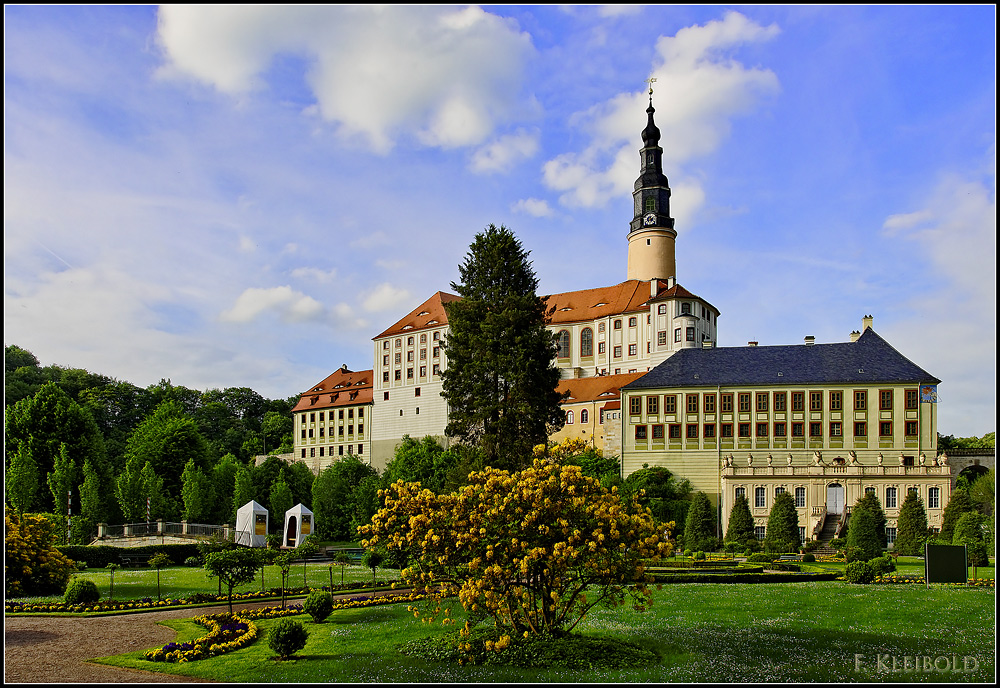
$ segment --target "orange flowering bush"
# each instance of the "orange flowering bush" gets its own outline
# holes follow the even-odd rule
[[[433,603],[425,618],[432,621],[442,616],[445,624],[454,623],[450,608],[442,608],[443,599],[456,593],[470,620],[491,616],[499,626],[521,636],[551,632],[569,632],[596,604],[619,605],[630,599],[641,610],[651,601],[643,562],[668,556],[672,549],[668,540],[670,524],[659,524],[634,500],[625,503],[615,489],[605,491],[597,480],[584,476],[579,468],[535,459],[531,468],[515,473],[489,468],[469,476],[467,485],[454,494],[437,495],[415,483],[396,482],[381,494],[385,505],[361,531],[366,548],[381,547],[402,552],[411,563],[400,575],[418,590],[426,590]]]

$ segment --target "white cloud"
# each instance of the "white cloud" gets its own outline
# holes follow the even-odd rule
[[[332,282],[336,277],[336,270],[333,269],[325,271],[317,268],[307,267],[294,268],[291,272],[291,276],[297,279],[313,282],[326,283]]]
[[[324,307],[313,298],[286,285],[272,288],[248,288],[238,297],[232,308],[220,314],[220,318],[225,322],[244,323],[252,322],[264,313],[269,311],[277,313],[284,322],[297,322],[320,319],[324,313]]]
[[[643,5],[620,4],[615,5],[601,5],[598,10],[599,16],[609,18],[625,15],[635,14],[641,11]]]
[[[161,73],[168,76],[187,75],[229,94],[243,94],[261,86],[261,76],[276,55],[287,54],[304,57],[311,65],[305,77],[317,101],[316,111],[324,120],[336,123],[345,136],[361,135],[380,152],[387,152],[401,133],[411,135],[426,146],[454,147],[478,144],[489,136],[496,124],[509,118],[518,101],[523,64],[533,50],[529,35],[519,31],[513,23],[476,7],[378,6],[216,6],[170,5],[159,8],[158,38],[168,60]]]
[[[540,199],[531,198],[519,200],[510,207],[513,212],[524,213],[536,217],[549,217],[553,215],[553,211],[547,202]]]
[[[520,130],[516,133],[503,136],[476,151],[473,156],[469,167],[473,172],[480,173],[506,172],[519,162],[535,155],[539,146],[539,133]]]
[[[675,36],[660,37],[651,76],[656,78],[654,100],[662,103],[656,115],[656,123],[661,132],[664,168],[676,177],[684,162],[714,151],[729,131],[730,119],[753,109],[763,97],[778,92],[778,78],[769,70],[745,67],[728,54],[741,44],[765,41],[778,34],[777,26],[763,27],[732,11],[722,19],[679,30]],[[562,154],[543,165],[543,178],[546,186],[562,193],[560,201],[566,205],[599,206],[630,192],[635,175],[634,139],[638,129],[635,114],[646,106],[648,93],[622,93],[578,116],[580,126],[591,133],[591,142],[583,151]],[[689,179],[683,182],[691,190],[701,186]]]
[[[410,292],[403,288],[397,288],[388,283],[383,283],[378,286],[365,297],[362,304],[366,311],[377,312],[389,310],[404,311],[411,307],[406,304],[413,299]]]
[[[256,251],[257,245],[255,241],[249,237],[245,236],[239,236],[239,250],[244,253],[251,253]]]
[[[883,225],[883,228],[888,236],[893,236],[900,230],[912,229],[933,219],[932,214],[926,210],[903,214],[896,214],[887,218]]]

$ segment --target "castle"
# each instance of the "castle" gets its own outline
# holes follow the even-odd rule
[[[550,439],[578,438],[621,458],[624,476],[646,465],[662,465],[707,493],[717,506],[723,529],[736,496],[747,496],[761,537],[774,495],[786,490],[796,498],[803,541],[843,523],[849,506],[865,492],[876,491],[886,511],[892,539],[898,512],[907,491],[916,490],[924,502],[930,526],[938,526],[953,484],[947,458],[936,456],[936,378],[912,363],[876,334],[869,315],[845,343],[778,346],[717,347],[719,309],[676,282],[674,219],[670,215],[670,188],[663,167],[651,96],[646,127],[641,131],[640,174],[634,185],[634,214],[627,234],[628,254],[626,281],[609,286],[544,296],[553,312],[548,325],[556,341],[567,424]],[[294,409],[295,457],[317,471],[344,455],[356,455],[382,471],[402,437],[434,436],[446,445],[447,410],[440,373],[448,366],[442,343],[449,331],[445,304],[460,297],[440,290],[373,338],[373,369],[355,372],[343,367],[304,393]]]

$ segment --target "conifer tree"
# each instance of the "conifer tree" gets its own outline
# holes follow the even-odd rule
[[[922,502],[915,491],[908,491],[900,510],[897,522],[897,530],[894,548],[896,554],[911,556],[921,556],[924,552],[924,544],[927,538],[927,529],[928,525],[926,513]]]
[[[545,443],[549,434],[561,428],[565,420],[556,386],[561,376],[555,364],[556,347],[552,333],[545,327],[549,313],[544,300],[535,294],[538,282],[521,242],[507,228],[491,225],[475,237],[463,264],[459,266],[461,281],[450,285],[462,298],[445,304],[450,329],[444,348],[448,366],[442,371],[443,393],[450,411],[445,434],[482,450],[485,465],[514,470],[530,465],[533,446]]]
[[[698,491],[695,495],[687,514],[683,539],[685,549],[709,551],[714,551],[717,545],[715,512],[705,492]]]
[[[735,500],[731,510],[725,538],[726,542],[736,542],[740,549],[746,549],[755,538],[755,526],[749,505],[749,501],[745,495],[740,495]]]
[[[954,530],[958,522],[962,515],[968,512],[976,511],[976,505],[972,502],[968,490],[957,488],[952,493],[948,503],[945,508],[943,513],[940,537],[948,542],[952,541]]]
[[[255,492],[252,473],[250,468],[245,465],[240,465],[237,470],[234,484],[231,519],[231,523],[236,523],[236,517],[238,509],[255,499]]]
[[[887,543],[887,539],[885,530],[887,521],[880,502],[874,492],[870,492],[858,499],[851,511],[848,523],[847,544],[849,552],[853,547],[857,552],[857,556],[864,561],[880,556]]]
[[[79,489],[81,508],[80,514],[95,524],[102,522],[107,522],[107,515],[103,493],[106,486],[102,479],[89,460],[84,462],[83,473],[83,481]]]
[[[54,513],[66,516],[68,515],[68,497],[77,483],[76,474],[76,469],[67,444],[60,443],[59,451],[55,458],[53,469],[47,476],[47,482],[53,497]]]
[[[801,544],[798,516],[793,497],[786,490],[775,496],[768,518],[764,543],[765,550],[775,552],[797,552]]]

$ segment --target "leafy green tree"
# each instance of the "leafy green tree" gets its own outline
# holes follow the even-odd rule
[[[463,298],[445,304],[450,332],[444,346],[448,366],[442,372],[443,392],[450,411],[445,433],[466,444],[480,447],[488,466],[515,469],[528,465],[534,445],[544,444],[550,434],[561,428],[564,422],[560,393],[555,390],[561,375],[555,364],[556,348],[552,334],[546,328],[548,313],[545,301],[536,294],[538,284],[526,252],[510,230],[492,225],[477,235],[459,271],[461,282],[450,285]]]
[[[104,481],[102,477],[93,467],[88,459],[84,464],[83,471],[83,481],[79,487],[81,505],[80,514],[95,524],[102,522],[107,522],[107,513],[104,496],[112,487]]]
[[[881,555],[887,543],[886,534],[886,518],[880,502],[874,492],[870,492],[858,499],[851,511],[848,523],[848,529],[846,541],[848,551],[854,548],[860,559],[866,561]]]
[[[210,477],[215,496],[214,505],[212,511],[211,521],[216,524],[233,523],[235,486],[237,473],[242,464],[238,460],[233,454],[226,454],[220,459],[212,470]]]
[[[205,474],[195,463],[191,458],[185,466],[182,476],[182,497],[184,506],[183,515],[188,522],[201,523],[207,522],[210,518],[215,500],[215,491],[210,479]]]
[[[349,455],[321,470],[312,484],[312,509],[314,513],[315,525],[319,538],[330,540],[348,540],[353,536],[352,519],[359,510],[359,499],[371,497],[368,493],[358,494],[358,488],[365,479],[374,479],[376,492],[379,484],[377,471],[356,457]],[[377,496],[371,513],[378,510]]]
[[[282,600],[281,598],[282,609],[285,609],[286,591],[288,585],[288,581],[290,569],[295,557],[293,551],[283,551],[273,556],[272,563],[279,568],[281,576],[281,590]]]
[[[6,493],[8,502],[14,507],[18,514],[29,512],[35,503],[38,490],[38,469],[29,448],[30,440],[26,442],[20,442],[7,470],[5,478]]]
[[[938,450],[943,451],[956,448],[995,448],[995,432],[991,432],[986,434],[981,438],[975,436],[966,438],[957,438],[952,435],[944,435],[938,434]]]
[[[160,569],[173,563],[169,556],[164,553],[160,552],[153,555],[148,561],[149,566],[156,569],[157,577],[157,585],[158,601],[162,599],[161,590]]]
[[[145,499],[141,472],[143,467],[137,458],[133,458],[125,467],[123,471],[116,481],[115,486],[116,497],[125,522],[134,522],[145,516]]]
[[[766,550],[774,552],[797,552],[801,544],[798,515],[793,498],[786,490],[775,496],[769,515],[765,535],[764,546]]]
[[[253,582],[260,563],[260,555],[251,548],[236,548],[206,554],[204,566],[209,575],[216,577],[228,587],[228,598],[229,612],[232,613],[232,592],[235,587]]]
[[[753,519],[748,500],[745,495],[740,495],[735,500],[729,516],[729,520],[725,538],[726,542],[737,543],[737,549],[741,551],[746,549],[756,539]]]
[[[715,512],[707,495],[700,491],[695,494],[687,514],[683,540],[685,549],[709,551],[714,551],[717,547]]]
[[[955,527],[962,515],[969,512],[976,511],[976,506],[972,501],[968,490],[957,488],[952,492],[948,503],[943,512],[940,538],[947,542],[951,542],[953,537]]]
[[[251,501],[256,499],[256,492],[253,480],[252,469],[245,465],[240,465],[237,469],[234,481],[232,504],[232,509],[230,517],[230,522],[235,524],[238,509]]]
[[[985,542],[985,532],[987,523],[987,519],[983,514],[976,512],[965,512],[960,518],[954,529],[953,542],[956,544],[967,544],[973,541]]]
[[[22,443],[27,443],[37,469],[39,479],[48,483],[48,477],[54,468],[64,443],[68,456],[72,459],[74,476],[80,470],[86,460],[90,459],[97,470],[104,472],[107,460],[103,437],[89,412],[74,401],[56,383],[48,382],[41,386],[34,396],[20,400],[5,413],[6,469]],[[40,490],[36,495],[36,508],[46,512],[54,512],[60,508],[65,512],[66,495],[63,491],[59,499],[53,500],[51,492]],[[78,502],[74,501],[74,513],[78,508]]]
[[[290,412],[282,413],[271,409],[265,412],[261,427],[265,452],[270,451],[277,453],[283,453],[282,448],[286,445],[290,447],[293,445],[293,419]]]
[[[633,472],[626,477],[622,493],[624,498],[636,495],[643,506],[650,509],[654,518],[663,523],[675,522],[674,532],[679,534],[686,521],[688,510],[691,504],[691,485],[687,479],[677,480],[669,470],[661,466],[649,467],[645,466],[641,469]]]
[[[376,575],[377,568],[382,565],[386,555],[379,551],[374,549],[367,549],[362,558],[362,565],[372,570],[373,574],[373,596],[374,598],[377,580]]]
[[[293,507],[293,498],[291,490],[285,481],[284,469],[279,471],[278,477],[271,487],[270,494],[270,510],[273,515],[273,525],[277,525],[278,530],[283,529],[285,513]]]
[[[163,479],[155,471],[151,462],[147,461],[140,472],[140,478],[141,492],[143,499],[141,503],[141,510],[136,520],[146,521],[146,505],[148,499],[149,511],[149,519],[154,520],[161,518],[175,521],[179,515],[178,503],[166,493],[163,484]]]
[[[383,481],[387,486],[399,480],[406,482],[420,482],[422,486],[439,494],[443,490],[449,470],[458,459],[456,454],[449,452],[433,437],[427,435],[419,441],[405,434],[395,450],[393,459],[389,461],[383,474]]]
[[[350,525],[350,536],[354,539],[359,528],[370,523],[372,518],[381,506],[379,494],[382,484],[378,477],[370,476],[362,479],[352,494],[350,509],[351,514]]]
[[[894,547],[894,552],[899,555],[916,556],[922,556],[924,552],[924,544],[927,538],[928,521],[923,503],[914,491],[907,491],[907,495],[901,506],[897,522],[897,532]]]
[[[142,421],[155,410],[155,399],[149,391],[123,381],[113,381],[109,384],[84,390],[80,394],[79,403],[91,413],[104,439],[111,472],[105,478],[110,479],[125,467],[125,455],[128,439]]]
[[[198,430],[197,424],[185,413],[181,405],[175,401],[169,400],[160,404],[153,413],[140,424],[128,439],[125,455],[126,465],[133,459],[151,463],[157,475],[162,478],[165,491],[170,498],[180,499],[182,485],[181,474],[189,459],[204,471],[212,467],[208,444]]]
[[[5,345],[5,407],[9,407],[21,400],[33,397],[42,385],[49,380],[39,366],[38,359],[29,351],[15,345]]]
[[[48,475],[47,482],[53,497],[54,508],[53,512],[68,517],[68,496],[72,494],[72,488],[78,484],[76,467],[69,453],[69,449],[66,443],[61,443],[52,470]]]

